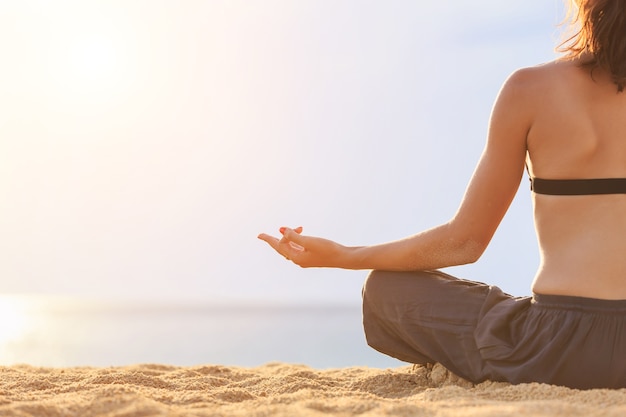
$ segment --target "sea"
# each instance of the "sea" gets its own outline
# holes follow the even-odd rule
[[[254,303],[247,304],[144,302],[91,300],[65,297],[31,296],[0,296],[0,365],[7,366],[19,364],[52,367],[92,366],[103,367],[153,363],[184,366],[215,364],[230,366],[252,367],[275,362],[302,364],[321,369],[359,366],[390,368],[406,364],[379,353],[367,346],[362,330],[360,305],[285,305]]]

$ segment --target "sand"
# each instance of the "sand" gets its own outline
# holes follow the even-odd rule
[[[351,368],[319,370],[305,366],[276,363],[254,368],[214,366],[181,367],[161,365],[142,365],[106,368],[40,368],[23,365],[0,368],[0,416],[36,416],[117,417],[180,416],[416,416],[626,416],[626,390],[597,390],[581,391],[560,387],[538,384],[511,385],[503,383],[485,382],[475,386],[449,373],[440,365],[430,368],[409,366],[391,369]]]

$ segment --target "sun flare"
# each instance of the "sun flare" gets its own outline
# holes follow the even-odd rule
[[[57,54],[54,59],[55,77],[64,95],[84,96],[88,95],[96,98],[103,98],[110,94],[118,93],[123,90],[128,76],[129,64],[127,55],[122,40],[106,33],[94,33],[74,38],[69,41],[64,51]]]
[[[0,321],[0,345],[20,339],[23,335],[28,325],[28,320],[27,305],[21,300],[15,298],[4,296],[0,296],[0,317],[3,317]]]
[[[133,42],[135,35],[130,27],[114,20],[113,16],[105,15],[100,16],[93,11],[81,22],[68,22],[67,26],[52,32],[47,42],[47,69],[51,77],[50,81],[54,99],[61,102],[104,103],[111,101],[117,104],[122,103],[136,79],[137,65]]]
[[[68,70],[70,70],[71,75],[86,82],[95,82],[105,80],[109,77],[114,77],[119,70],[120,63],[119,49],[112,38],[102,35],[92,35],[88,37],[76,40],[70,51]]]

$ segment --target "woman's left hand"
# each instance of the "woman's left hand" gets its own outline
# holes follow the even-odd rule
[[[342,263],[347,251],[346,247],[330,240],[316,237],[301,235],[303,229],[300,227],[293,229],[282,227],[279,229],[282,236],[280,239],[276,237],[263,233],[257,237],[266,242],[278,253],[287,259],[302,267],[342,267]]]

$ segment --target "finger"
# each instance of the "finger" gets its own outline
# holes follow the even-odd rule
[[[279,251],[278,246],[279,248],[279,239],[273,236],[263,233],[258,235],[259,239],[264,241],[270,245],[274,250]]]
[[[289,239],[284,235],[283,236],[278,242],[279,248],[282,244],[287,246],[283,246],[287,248],[288,251],[292,249],[297,250],[295,251],[300,252],[304,251],[304,247],[294,242]]]
[[[300,227],[295,230],[288,228],[285,228],[283,235],[284,238],[300,246],[301,247],[305,246],[306,240],[306,236],[303,236],[299,234],[299,232],[295,231],[299,228],[301,232],[301,227]]]
[[[288,243],[291,248],[294,249],[299,252],[303,252],[304,251],[304,247],[301,246],[296,243],[289,241]]]
[[[284,239],[279,239],[273,236],[262,233],[258,235],[258,238],[266,242],[279,254],[289,260],[299,252],[300,252],[304,249],[295,244]],[[296,252],[292,252],[295,248]]]
[[[301,226],[299,226],[294,229],[293,229],[296,233],[301,234],[303,230],[303,227]],[[279,230],[280,233],[283,234],[284,234],[287,229],[287,227],[280,227]]]

